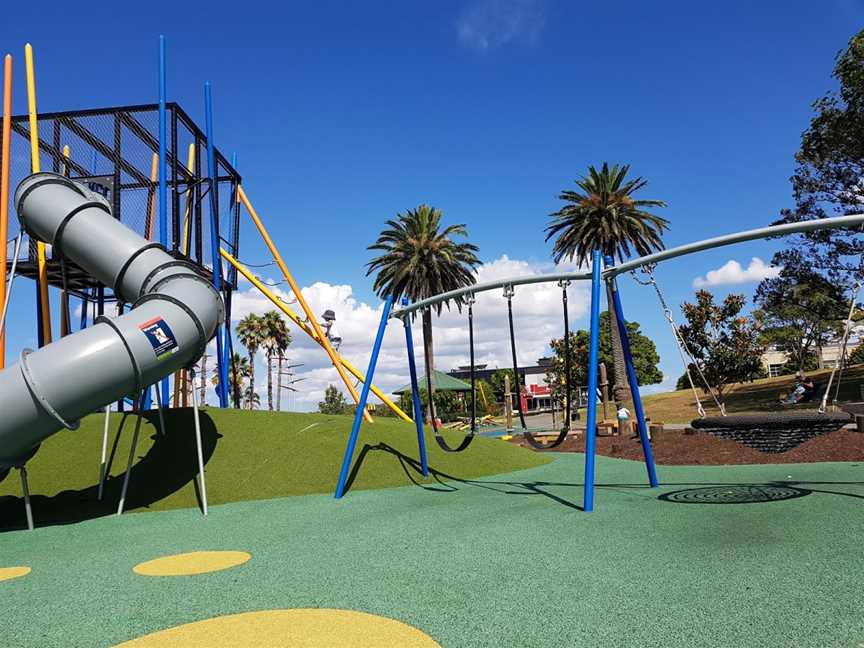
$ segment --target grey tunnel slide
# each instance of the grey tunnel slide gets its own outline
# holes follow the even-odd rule
[[[142,389],[197,361],[224,318],[224,306],[220,295],[192,264],[173,258],[161,245],[150,242],[115,219],[106,200],[73,181],[52,173],[38,173],[24,180],[16,190],[14,203],[22,226],[31,237],[53,245],[54,254],[61,254],[113,289],[118,299],[133,306],[129,312],[116,318],[99,317],[93,327],[86,328],[35,351],[23,350],[20,362],[0,372],[0,477],[12,467],[22,465],[46,438],[64,428],[75,429],[80,418],[126,396],[139,394]]]

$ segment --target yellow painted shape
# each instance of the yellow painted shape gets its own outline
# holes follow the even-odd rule
[[[25,576],[31,572],[31,567],[20,566],[18,567],[8,567],[4,568],[0,567],[0,581],[10,580]]]
[[[170,628],[119,644],[116,648],[163,648],[178,646],[189,648],[232,648],[240,646],[251,648],[439,648],[439,644],[422,631],[401,622],[371,614],[348,610],[324,609],[288,609],[251,612],[222,616]]]
[[[159,558],[140,563],[133,568],[134,573],[144,576],[187,576],[219,571],[231,568],[247,562],[252,557],[249,553],[238,551],[200,551],[178,554]]]

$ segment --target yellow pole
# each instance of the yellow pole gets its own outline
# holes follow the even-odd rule
[[[359,404],[359,395],[345,372],[343,367],[322,330],[315,316],[308,305],[293,277],[288,270],[282,258],[250,202],[242,187],[238,185],[238,195],[245,206],[283,275],[302,309],[320,342],[350,393],[355,402]],[[371,423],[371,417],[368,412],[364,411],[364,418]]]
[[[182,248],[184,255],[189,256],[189,250],[190,229],[191,217],[192,195],[192,184],[186,189],[185,202],[184,227],[183,231]],[[189,144],[187,159],[187,169],[191,175],[194,171],[195,159],[196,152],[194,143]]]
[[[2,124],[2,144],[0,144],[0,195],[0,312],[2,314],[7,297],[6,280],[8,225],[9,182],[11,124],[12,64],[12,55],[6,54],[4,61],[4,80]],[[0,370],[5,367],[5,321],[3,326],[0,330]]]
[[[70,324],[68,316],[69,306],[68,295],[66,289],[61,289],[60,336],[64,337],[70,333]],[[64,160],[69,160],[70,156],[70,147],[64,144],[63,151]],[[64,163],[63,175],[68,176],[68,163]]]
[[[316,342],[323,347],[321,340],[299,315],[290,309],[252,273],[224,249],[220,249],[220,254],[257,288],[263,294],[289,317],[299,328]],[[400,418],[408,422],[413,421],[408,415],[373,384],[369,387],[375,395]],[[365,383],[365,376],[343,357],[337,354],[340,363],[353,375],[360,381]]]
[[[155,208],[155,184],[158,179],[158,165],[159,159],[158,154],[154,152],[152,155],[151,166],[151,174],[150,179],[154,186],[149,189],[148,204],[148,209],[147,220],[145,226],[145,238],[149,240],[152,238],[153,221]]]
[[[31,156],[31,170],[33,174],[41,171],[39,151],[38,122],[36,108],[35,77],[32,47],[28,42],[25,46],[25,61],[28,98],[28,108],[30,132]],[[37,259],[40,305],[42,321],[43,344],[48,344],[52,342],[50,307],[45,249],[43,241],[37,241]]]

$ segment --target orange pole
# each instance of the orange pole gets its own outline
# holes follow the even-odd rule
[[[31,170],[33,174],[41,172],[39,152],[38,121],[36,107],[35,74],[32,47],[28,42],[25,46],[25,66],[27,86],[31,152]],[[40,309],[42,320],[43,343],[47,345],[52,342],[52,333],[47,271],[47,262],[45,252],[45,244],[41,241],[37,241],[37,260]]]
[[[4,79],[2,129],[2,144],[0,144],[0,192],[0,313],[2,313],[7,299],[6,280],[8,226],[9,178],[11,126],[12,65],[12,55],[6,54],[4,61]],[[5,321],[2,329],[0,327],[0,370],[5,367]]]
[[[287,282],[316,335],[329,357],[332,364],[336,369],[355,402],[359,403],[360,398],[345,370],[314,315],[279,253],[241,186],[238,186],[238,196],[244,205]],[[364,418],[371,423],[371,417],[368,412],[364,410]]]
[[[150,188],[148,199],[148,213],[145,228],[145,238],[149,240],[152,238],[153,221],[155,209],[155,184],[158,179],[158,154],[154,152],[152,156],[151,167],[151,174],[150,179],[154,186]]]

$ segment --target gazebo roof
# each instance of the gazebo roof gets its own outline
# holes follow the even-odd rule
[[[438,371],[432,371],[432,377],[433,391],[471,392],[471,388],[470,384],[442,372]],[[410,383],[392,392],[395,394],[412,393],[411,384]],[[424,375],[418,378],[418,383],[421,389],[426,389],[426,376]]]

